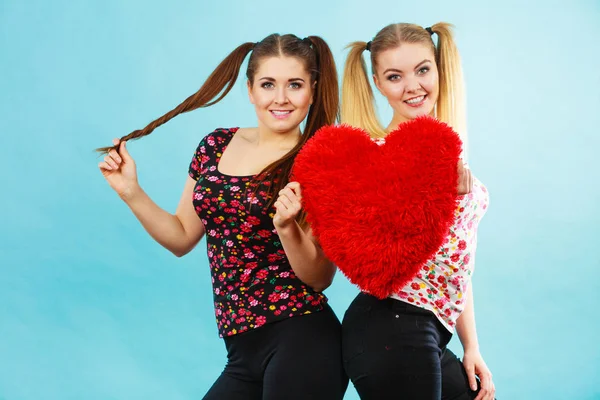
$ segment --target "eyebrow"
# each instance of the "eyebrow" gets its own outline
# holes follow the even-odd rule
[[[265,81],[274,82],[277,80],[271,77],[262,77],[264,78],[260,78],[259,81]],[[299,78],[292,78],[288,79],[288,82],[293,82],[298,81],[305,82],[303,79]]]
[[[401,73],[402,71],[398,69],[392,68],[388,68],[382,73],[385,74],[388,72],[399,72]],[[422,61],[413,69],[417,69],[424,64],[431,61],[427,59],[426,59]]]

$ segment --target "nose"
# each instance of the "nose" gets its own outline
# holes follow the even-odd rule
[[[421,88],[421,85],[417,77],[407,77],[405,80],[405,90],[410,93],[414,93],[418,92]]]
[[[285,87],[280,87],[276,89],[276,91],[274,101],[277,104],[285,104],[288,102],[287,95]]]

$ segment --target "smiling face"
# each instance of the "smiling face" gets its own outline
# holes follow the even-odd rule
[[[259,121],[259,125],[277,133],[287,133],[299,129],[299,125],[306,117],[313,100],[313,86],[310,75],[302,61],[295,57],[282,56],[268,57],[260,60],[252,82],[248,80],[248,92],[250,101],[254,106]]]
[[[438,71],[433,52],[431,46],[424,45],[419,43],[402,43],[400,46],[383,51],[377,55],[377,62],[373,77],[376,85],[379,90],[387,99],[394,112],[393,122],[396,124],[410,120],[419,116],[432,114],[439,95],[439,84]]]

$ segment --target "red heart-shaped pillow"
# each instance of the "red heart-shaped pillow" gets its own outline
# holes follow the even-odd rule
[[[379,146],[362,130],[345,125],[323,127],[305,145],[296,158],[291,178],[300,183],[307,218],[327,257],[335,263],[351,282],[379,298],[384,298],[397,291],[415,276],[420,267],[440,249],[453,221],[457,198],[458,163],[462,144],[457,134],[447,125],[431,117],[421,117],[404,123],[386,137],[385,144]]]

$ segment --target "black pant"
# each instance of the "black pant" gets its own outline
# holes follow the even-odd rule
[[[343,368],[341,352],[341,324],[330,307],[326,306],[324,310],[311,314],[289,318],[285,320],[268,324],[255,330],[225,338],[228,360],[225,369],[205,396],[204,400],[280,400],[307,399],[330,400],[342,399],[347,388],[348,380]]]
[[[473,400],[478,394],[470,389],[466,373],[460,360],[446,347],[452,335],[437,319],[432,312],[394,299],[380,300],[368,294],[360,293],[351,304],[343,319],[343,356],[345,368],[362,400],[406,399],[411,400]]]

